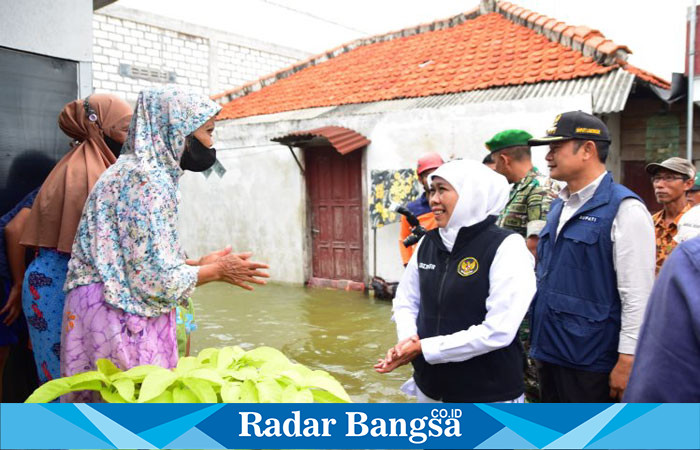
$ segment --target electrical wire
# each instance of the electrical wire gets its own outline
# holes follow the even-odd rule
[[[328,23],[339,27],[365,35],[369,35],[371,33],[344,25],[316,15],[308,12],[300,10],[281,4],[267,0],[257,0],[260,2],[264,3],[281,8],[303,15],[310,17],[316,20]]]

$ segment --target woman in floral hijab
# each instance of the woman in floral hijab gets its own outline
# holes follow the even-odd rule
[[[166,86],[143,91],[139,95],[127,138],[118,161],[103,174],[88,197],[73,247],[65,289],[67,293],[63,322],[61,369],[63,377],[93,369],[98,358],[108,358],[123,370],[139,365],[150,364],[173,368],[178,359],[175,308],[186,301],[198,284],[219,280],[251,289],[247,283],[264,284],[266,265],[249,261],[250,253],[231,254],[229,248],[206,256],[197,261],[186,260],[178,239],[177,222],[179,195],[177,186],[184,169],[202,171],[215,162],[215,150],[211,148],[214,119],[221,107],[206,97],[178,87]],[[79,401],[91,400],[84,392],[62,400]]]

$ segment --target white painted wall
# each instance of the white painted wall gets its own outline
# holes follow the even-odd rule
[[[21,1],[3,0],[0,4],[0,46],[43,55],[77,61],[92,61],[92,0],[35,0]]]
[[[91,80],[92,76],[92,0],[33,0],[23,1],[1,0],[0,5],[0,46],[21,51],[79,62],[76,84],[77,96],[84,97],[92,92]]]
[[[232,243],[236,250],[253,250],[257,259],[270,263],[273,280],[303,284],[305,260],[304,248],[306,203],[304,181],[287,147],[270,143],[270,139],[294,131],[311,129],[328,125],[345,126],[365,135],[372,141],[366,152],[366,180],[371,170],[394,169],[412,167],[422,154],[431,151],[438,151],[446,158],[468,158],[480,160],[487,154],[483,144],[494,134],[508,128],[522,128],[537,136],[543,135],[558,113],[573,110],[592,111],[590,94],[572,97],[544,98],[505,102],[493,102],[434,109],[423,109],[376,114],[251,124],[242,124],[238,120],[217,123],[216,140],[219,158],[228,171],[222,179],[213,174],[208,180],[199,174],[187,174],[182,181],[182,239],[186,249],[194,257]],[[398,225],[393,224],[377,230],[377,274],[389,280],[398,280],[403,272],[398,250]],[[371,229],[364,247],[369,260],[368,275],[374,274],[372,236]],[[545,148],[539,147],[533,153],[535,164],[546,173]]]

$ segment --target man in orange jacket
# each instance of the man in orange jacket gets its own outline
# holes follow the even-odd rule
[[[420,181],[424,188],[424,193],[417,199],[409,203],[406,208],[418,218],[420,225],[428,231],[437,227],[435,219],[428,202],[428,195],[429,189],[428,180],[428,176],[444,163],[442,158],[437,152],[433,152],[424,155],[418,160],[417,173]],[[408,247],[404,246],[403,242],[411,233],[411,228],[405,216],[401,216],[400,223],[400,230],[399,247],[403,264],[406,267],[414,251],[415,244]]]

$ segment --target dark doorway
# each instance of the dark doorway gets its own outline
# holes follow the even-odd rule
[[[641,197],[648,209],[652,214],[662,209],[661,205],[656,201],[650,177],[646,172],[645,168],[647,164],[645,161],[623,161],[623,184]]]
[[[348,280],[364,282],[363,258],[362,193],[362,151],[354,151],[342,156],[330,145],[316,147],[308,147],[304,149],[305,156],[306,178],[310,204],[310,215],[312,250],[312,277],[329,280]]]

